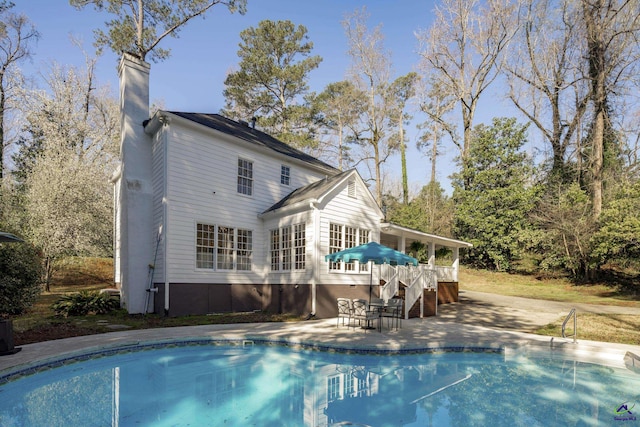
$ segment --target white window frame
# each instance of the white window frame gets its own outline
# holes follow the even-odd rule
[[[280,228],[270,230],[270,271],[280,271],[281,267],[280,256],[280,244],[281,240],[280,233]]]
[[[253,230],[226,226],[221,226],[204,222],[196,222],[195,261],[195,266],[196,270],[207,271],[251,271],[253,267]],[[202,254],[209,255],[212,259],[203,259]],[[203,265],[205,261],[209,266]],[[213,233],[213,239],[209,236]],[[206,249],[206,251],[199,249],[200,248]]]
[[[329,225],[329,254],[370,242],[369,241],[371,234],[370,230],[332,222]],[[359,264],[357,261],[353,263],[336,262],[338,263],[329,262],[329,272],[334,273],[345,273],[356,274],[368,272],[368,264]]]
[[[281,185],[290,186],[291,178],[291,170],[289,166],[283,164],[282,166],[281,164],[281,174],[280,181]]]
[[[253,174],[253,161],[239,157],[237,164],[237,192],[242,195],[251,196],[253,195],[253,183],[254,179]]]
[[[329,228],[329,252],[330,254],[338,252],[344,248],[343,239],[343,230],[344,226],[342,224],[330,223]],[[341,262],[329,262],[329,271],[338,271],[342,270]]]
[[[293,258],[293,264],[294,270],[300,271],[301,270],[305,270],[306,266],[306,223],[293,224]]]
[[[216,254],[216,226],[212,224],[201,223],[197,223],[196,228],[196,268],[198,269],[215,270]],[[211,266],[200,266],[201,263],[205,263]]]
[[[269,262],[270,268],[270,272],[275,272],[304,271],[306,268],[306,223],[302,222],[273,229],[270,230],[270,257]]]

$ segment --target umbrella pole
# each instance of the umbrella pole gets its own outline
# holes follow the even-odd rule
[[[369,304],[371,304],[372,286],[372,269],[373,265],[370,261],[369,263],[370,275],[369,296]]]

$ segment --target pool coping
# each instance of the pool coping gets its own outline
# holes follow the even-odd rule
[[[424,321],[420,319],[404,321],[400,331],[369,332],[336,326],[336,319],[324,319],[304,322],[218,325],[121,331],[24,345],[19,353],[0,357],[0,386],[6,382],[50,368],[115,353],[137,351],[147,348],[183,345],[209,345],[219,343],[242,345],[248,342],[338,352],[381,354],[397,354],[423,352],[453,352],[476,351],[504,353],[506,358],[519,357],[535,357],[560,358],[627,369],[640,375],[640,346],[584,341],[573,342],[566,339],[495,329],[452,322]]]

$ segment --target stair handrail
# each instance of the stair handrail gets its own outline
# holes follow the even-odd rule
[[[572,316],[574,321],[573,334],[573,342],[576,343],[577,341],[577,316],[576,309],[572,308],[570,312],[565,319],[562,324],[562,336],[563,338],[567,338],[565,331],[566,325],[571,318]]]
[[[405,311],[404,316],[405,320],[409,318],[409,311],[418,299],[422,298],[423,294],[424,284],[424,270],[419,268],[416,277],[408,285],[405,290]],[[423,317],[423,305],[421,305],[421,317]]]
[[[381,279],[385,280],[385,283],[382,287],[380,294],[381,298],[386,301],[396,295],[399,290],[399,269],[387,264],[382,264],[380,268],[385,270],[386,274],[381,273]],[[394,272],[390,275],[389,271]]]

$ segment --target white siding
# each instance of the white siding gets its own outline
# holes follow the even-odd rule
[[[268,268],[268,235],[258,214],[264,211],[296,188],[317,181],[325,176],[315,171],[307,170],[296,164],[288,164],[291,169],[291,186],[280,185],[282,159],[252,150],[234,138],[223,136],[214,138],[208,130],[201,132],[191,127],[182,126],[172,123],[169,127],[167,137],[168,227],[169,244],[168,257],[170,261],[169,282],[211,283],[260,283],[265,281]],[[220,272],[196,269],[195,262],[195,231],[197,222],[253,230],[253,271],[230,271]],[[237,173],[238,157],[253,162],[253,196],[248,196],[237,193]]]
[[[264,229],[263,236],[265,244],[264,263],[265,271],[268,275],[268,283],[293,284],[306,284],[311,282],[314,271],[313,259],[314,261],[313,247],[315,238],[314,233],[313,219],[312,210],[303,212],[281,218],[270,219],[264,222]],[[306,256],[305,260],[306,267],[304,271],[271,271],[270,246],[270,230],[301,223],[305,223],[305,234]]]
[[[153,218],[154,230],[157,231],[164,220],[164,213],[165,179],[164,171],[165,165],[165,144],[166,140],[164,131],[160,130],[153,138],[152,144],[152,176],[153,198]],[[164,262],[164,243],[168,240],[162,235],[162,243],[158,248],[155,265],[154,276],[154,282],[164,282],[165,277]],[[162,234],[166,233],[165,229]]]
[[[320,215],[320,252],[318,256],[318,270],[317,275],[319,284],[369,284],[370,277],[369,272],[361,273],[357,271],[342,273],[333,271],[329,272],[329,264],[324,260],[324,256],[329,254],[329,224],[334,223],[351,227],[369,230],[369,241],[379,241],[380,227],[379,209],[373,203],[373,198],[368,194],[369,190],[357,180],[357,198],[348,197],[348,183],[345,182],[338,192],[323,208]]]

